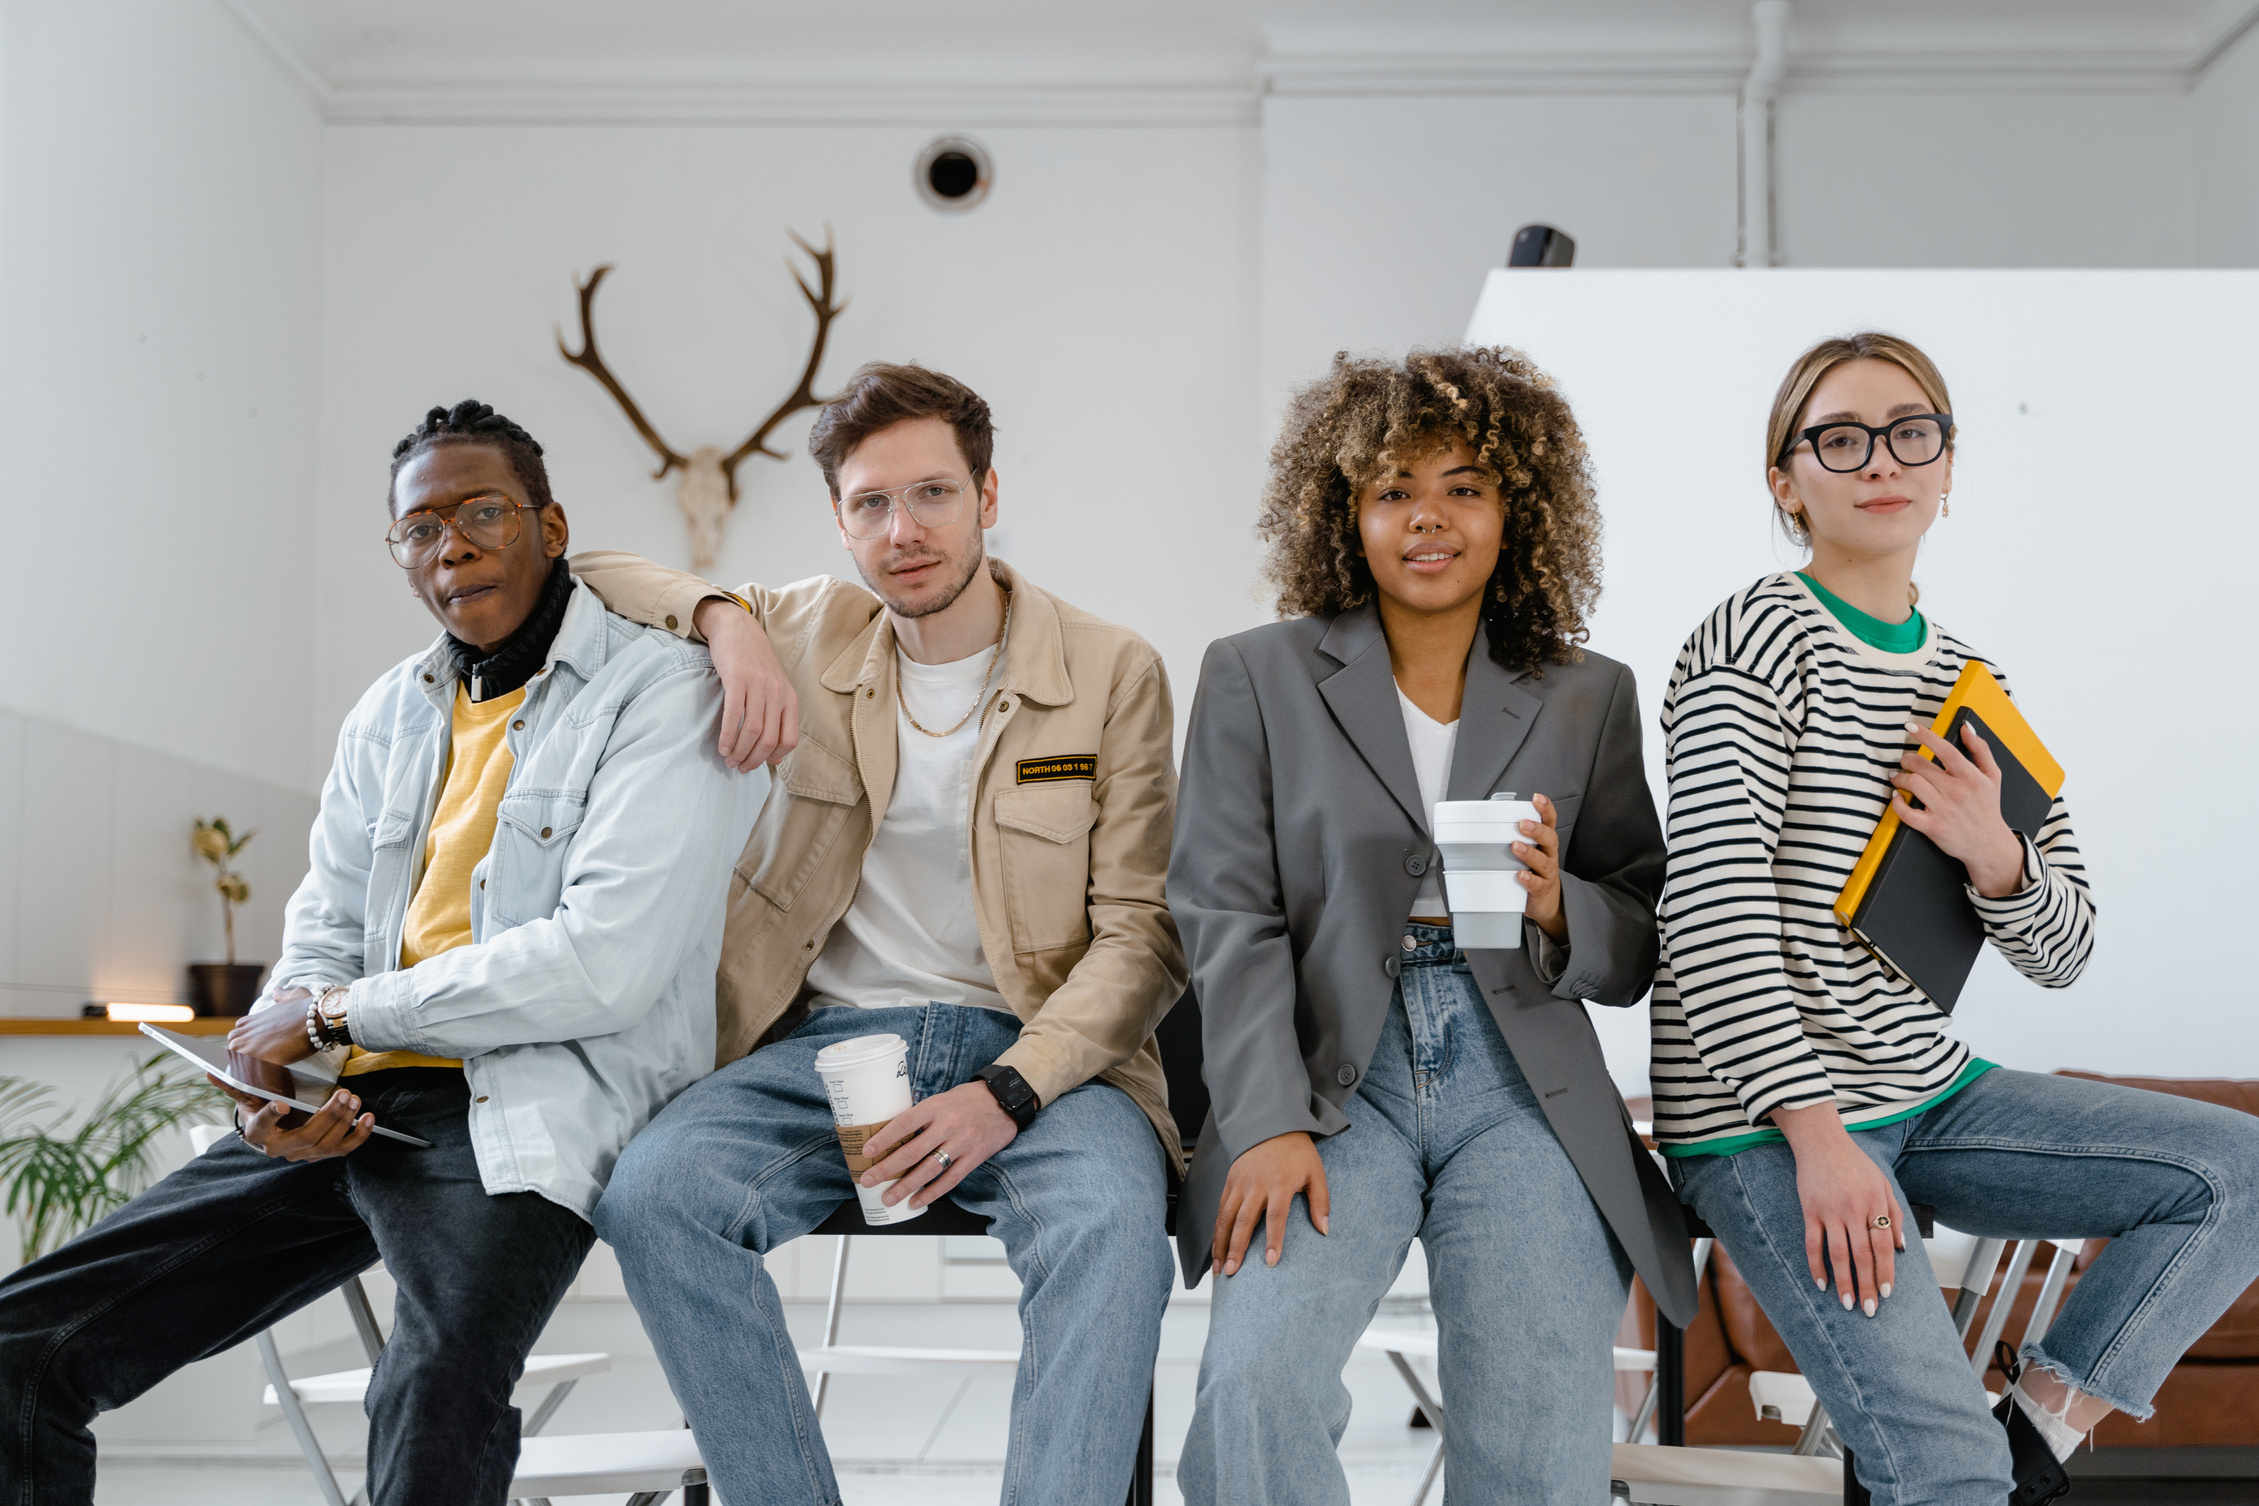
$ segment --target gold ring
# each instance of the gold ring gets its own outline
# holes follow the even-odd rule
[[[1888,1214],[1878,1214],[1870,1221],[1870,1227],[1879,1230],[1891,1228],[1892,1220]]]

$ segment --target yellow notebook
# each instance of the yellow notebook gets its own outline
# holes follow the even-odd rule
[[[1833,907],[1837,919],[1889,968],[1913,981],[1941,1011],[1950,1013],[1986,938],[1982,924],[1966,894],[1966,868],[1887,809]],[[1961,729],[1972,725],[1988,744],[2002,772],[2002,816],[2013,830],[2036,839],[2065,775],[1983,662],[1967,662],[1931,726],[1940,737],[1965,752]]]

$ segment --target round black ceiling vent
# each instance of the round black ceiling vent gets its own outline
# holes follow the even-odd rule
[[[993,176],[992,162],[986,148],[967,137],[947,136],[934,139],[920,154],[914,172],[914,183],[921,197],[934,209],[959,213],[979,205],[989,192]]]

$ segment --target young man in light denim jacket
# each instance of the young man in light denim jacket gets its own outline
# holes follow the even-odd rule
[[[97,1450],[87,1424],[191,1361],[220,1351],[316,1299],[381,1257],[398,1287],[394,1334],[367,1392],[369,1496],[377,1506],[502,1502],[518,1455],[519,1413],[508,1401],[526,1356],[593,1243],[589,1219],[622,1147],[671,1097],[712,1068],[724,883],[761,802],[765,782],[731,772],[714,748],[721,691],[704,650],[610,613],[565,570],[567,527],[532,437],[481,403],[433,411],[395,450],[388,542],[412,589],[447,629],[436,645],[381,677],[344,723],[311,841],[311,870],[291,901],[272,995],[232,1030],[230,1051],[275,1064],[327,1053],[342,1085],[311,1117],[241,1096],[240,1139],[222,1142],[85,1234],[0,1283],[0,1501],[91,1502]],[[372,1135],[377,1123],[431,1142],[427,1149]]]

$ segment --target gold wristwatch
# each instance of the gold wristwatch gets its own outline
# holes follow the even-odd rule
[[[352,1045],[348,1024],[347,1013],[350,984],[338,984],[323,991],[316,1004],[326,1034],[337,1044]]]

